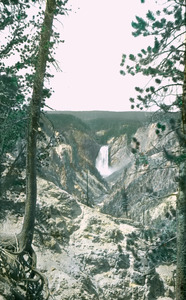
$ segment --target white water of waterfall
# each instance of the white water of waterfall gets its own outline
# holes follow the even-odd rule
[[[109,168],[109,153],[108,146],[102,146],[100,149],[100,150],[96,159],[96,167],[100,174],[104,177],[106,177],[110,175],[111,173],[112,175],[113,170],[110,166]]]

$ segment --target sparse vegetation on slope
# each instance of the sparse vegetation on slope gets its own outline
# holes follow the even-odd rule
[[[113,112],[101,111],[79,112],[69,111],[67,112],[51,112],[47,113],[47,116],[54,126],[56,130],[61,131],[72,128],[85,132],[91,132],[95,137],[97,142],[101,145],[106,144],[109,139],[113,137],[117,137],[123,134],[127,134],[128,140],[133,136],[138,128],[148,120],[152,113],[134,112]],[[98,133],[101,132],[101,134]]]

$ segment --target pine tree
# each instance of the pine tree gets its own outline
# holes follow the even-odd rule
[[[146,15],[146,19],[137,16],[135,21],[131,22],[134,30],[133,37],[144,36],[142,37],[154,36],[154,42],[152,46],[149,45],[146,49],[142,49],[140,53],[129,55],[128,59],[131,63],[127,63],[127,56],[123,53],[121,64],[122,68],[120,72],[122,75],[129,74],[133,76],[140,74],[146,76],[150,79],[145,87],[136,87],[137,97],[129,99],[132,103],[131,108],[147,109],[155,105],[162,112],[180,111],[180,124],[179,129],[173,121],[171,125],[177,134],[180,144],[180,153],[176,156],[170,153],[164,148],[166,158],[176,163],[179,167],[179,176],[178,181],[179,187],[179,191],[177,199],[177,264],[176,287],[176,300],[182,300],[186,299],[186,65],[186,47],[185,32],[186,16],[185,12],[186,4],[186,0],[168,0],[162,9],[155,12],[148,11]],[[158,135],[162,128],[158,128],[157,133]],[[146,2],[141,0],[142,3]]]
[[[12,151],[15,146],[16,140],[24,135],[24,130],[26,123],[26,113],[25,98],[21,81],[21,76],[17,76],[17,69],[7,62],[11,56],[21,44],[25,41],[26,37],[24,33],[24,23],[27,16],[26,11],[25,13],[26,6],[23,6],[16,1],[1,1],[0,6],[1,22],[0,26],[1,34],[0,59],[0,130],[0,196],[6,188],[6,178],[2,176],[4,169],[4,163],[6,163],[6,153]]]
[[[26,153],[26,195],[25,212],[23,224],[21,232],[15,237],[7,234],[0,237],[1,243],[0,268],[0,279],[11,287],[12,295],[19,299],[43,299],[43,290],[46,280],[44,276],[36,270],[36,255],[32,246],[36,211],[37,191],[36,169],[37,157],[37,146],[38,130],[41,110],[44,104],[45,97],[50,95],[50,92],[44,88],[44,79],[51,76],[47,71],[47,65],[55,60],[52,58],[55,41],[59,39],[59,34],[53,31],[53,21],[55,16],[61,14],[65,13],[65,5],[68,1],[47,0],[44,15],[39,11],[38,15],[41,16],[41,24],[34,21],[28,21],[28,26],[26,22],[24,28],[29,26],[34,25],[35,33],[32,37],[33,41],[22,30],[18,39],[13,34],[5,47],[1,50],[0,55],[8,57],[14,51],[20,53],[15,63],[7,67],[3,61],[0,66],[5,75],[4,80],[10,80],[11,83],[8,90],[11,94],[12,83],[19,78],[21,85],[21,93],[17,99],[19,87],[14,88],[14,92],[16,101],[10,109],[14,111],[22,94],[28,102],[28,129],[26,141],[27,146]],[[21,20],[23,15],[26,19],[27,13],[23,14],[25,6],[29,11],[30,5],[28,0],[24,0],[20,1],[16,0],[4,0],[3,4],[7,10],[11,10],[13,4],[16,11],[18,7],[23,8],[22,13],[17,15]],[[7,20],[12,27],[14,33],[13,17],[12,12],[8,11],[11,20]],[[22,77],[18,71],[29,68],[28,73]],[[30,100],[28,94],[32,89],[32,96]],[[6,274],[6,278],[3,277],[4,271]],[[3,83],[2,78],[0,78],[0,83]],[[6,17],[4,19],[5,24],[6,26]],[[32,0],[30,3],[38,1]],[[41,30],[38,31],[38,25]],[[5,97],[4,91],[2,96]],[[47,295],[45,299],[49,299]]]

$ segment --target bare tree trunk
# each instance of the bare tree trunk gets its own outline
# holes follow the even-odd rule
[[[185,46],[185,58],[184,81],[183,87],[182,108],[182,126],[183,136],[181,140],[181,154],[182,160],[180,165],[179,180],[179,192],[177,202],[177,259],[176,282],[176,300],[186,300],[186,158],[185,160],[186,154],[186,44]]]
[[[185,46],[184,59],[184,80],[183,89],[182,106],[182,126],[184,135],[186,135],[186,37],[185,35],[184,48]],[[186,0],[185,1],[185,7],[186,5]]]
[[[186,169],[185,162],[183,162],[180,167],[179,189],[180,189],[177,202],[177,263],[176,282],[176,299],[179,300],[185,300],[186,298]]]
[[[56,0],[47,0],[46,4],[45,15],[41,31],[41,37],[40,41],[38,57],[36,66],[32,97],[30,105],[30,115],[28,127],[27,150],[27,157],[26,172],[27,176],[26,183],[27,188],[26,193],[25,215],[22,230],[19,236],[20,246],[21,249],[30,250],[33,238],[36,205],[37,195],[36,165],[36,147],[37,137],[40,115],[40,111],[42,99],[43,86],[46,67],[49,52],[49,48],[50,38],[52,34],[52,27],[56,5]]]

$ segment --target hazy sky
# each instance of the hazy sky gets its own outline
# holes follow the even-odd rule
[[[130,110],[130,106],[129,97],[134,95],[134,86],[139,84],[140,78],[128,76],[124,77],[120,75],[120,66],[122,53],[134,53],[146,46],[148,42],[142,38],[134,38],[131,33],[132,32],[131,21],[135,19],[135,15],[144,16],[148,9],[155,9],[152,5],[155,1],[153,0],[146,0],[146,4],[141,4],[141,0],[132,0],[128,1],[124,0],[70,0],[69,4],[72,10],[69,15],[62,18],[61,22],[54,24],[59,27],[65,43],[60,45],[57,51],[57,60],[63,72],[55,72],[55,78],[51,81],[51,85],[55,92],[51,98],[46,104],[57,110],[106,110],[121,111]],[[147,77],[142,84],[147,83]]]

